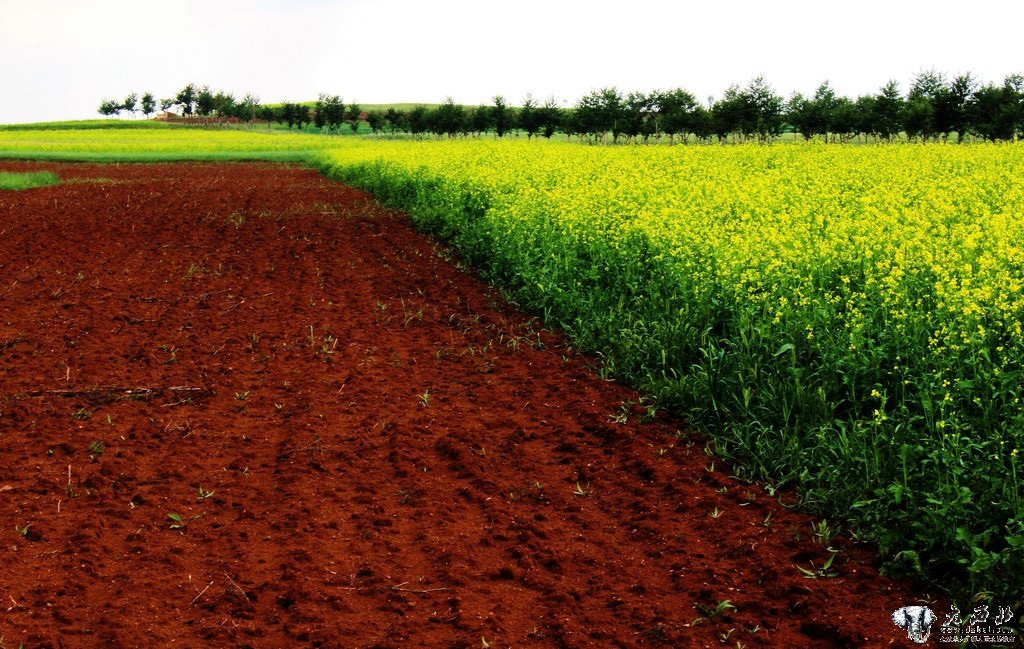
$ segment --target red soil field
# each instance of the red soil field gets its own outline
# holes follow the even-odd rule
[[[594,359],[575,352],[561,336],[516,310],[437,243],[415,232],[403,215],[378,208],[369,195],[327,180],[310,169],[265,164],[85,165],[6,162],[3,171],[53,169],[64,185],[0,195],[0,633],[6,648],[72,647],[723,647],[912,646],[889,617],[895,608],[926,601],[909,586],[880,576],[869,549],[835,538],[834,578],[809,579],[797,567],[820,568],[830,554],[812,532],[812,519],[787,508],[761,486],[742,483],[705,453],[706,441],[663,413],[650,420],[637,393],[599,377]]]

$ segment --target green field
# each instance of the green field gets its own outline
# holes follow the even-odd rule
[[[0,172],[0,191],[5,190],[15,191],[55,185],[59,183],[60,181],[57,175],[51,172],[32,172],[22,173]]]
[[[1024,593],[1024,466],[1018,452],[1024,444],[1024,230],[1019,217],[1024,211],[1024,144],[845,146],[787,143],[770,146],[607,147],[524,140],[384,141],[236,130],[167,129],[141,132],[84,130],[0,132],[0,158],[132,161],[181,160],[304,161],[336,179],[370,190],[385,204],[407,210],[419,228],[448,240],[517,303],[565,330],[579,347],[602,358],[607,375],[626,379],[707,433],[743,478],[797,486],[808,508],[876,543],[890,565],[931,578],[949,588]]]

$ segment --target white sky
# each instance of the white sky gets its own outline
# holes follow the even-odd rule
[[[240,97],[251,90],[265,102],[314,99],[320,91],[340,94],[345,102],[440,101],[450,94],[458,103],[480,104],[499,92],[517,104],[528,91],[540,99],[552,94],[569,103],[593,88],[616,84],[621,90],[685,87],[702,99],[762,73],[783,96],[797,90],[809,93],[826,77],[845,95],[872,92],[892,77],[905,88],[913,73],[931,67],[952,74],[970,70],[986,81],[1001,81],[1006,74],[1024,71],[1019,29],[1024,25],[1024,3],[1015,0],[962,2],[881,0],[836,3],[823,0],[657,2],[652,0],[514,0],[498,2],[459,0],[247,0],[0,0],[0,123],[95,117],[100,99],[151,90],[158,98],[172,95],[189,81],[233,92]]]

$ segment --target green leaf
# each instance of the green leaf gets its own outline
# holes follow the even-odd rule
[[[773,357],[776,358],[794,349],[794,345],[791,343],[785,343],[774,353]]]

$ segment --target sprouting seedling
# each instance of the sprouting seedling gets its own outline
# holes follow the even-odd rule
[[[723,512],[716,507],[709,513],[710,518],[716,519],[720,518]]]
[[[15,529],[18,534],[23,537],[27,537],[31,524],[27,524],[22,527],[15,525]]]
[[[90,456],[91,459],[96,460],[102,455],[105,449],[104,443],[100,440],[96,440],[89,444]]]
[[[84,407],[72,413],[71,417],[75,420],[80,421],[86,421],[91,419],[93,413],[85,408]]]
[[[821,545],[825,546],[829,545],[835,532],[829,525],[827,520],[824,519],[818,523],[811,523],[812,531],[817,540]]]
[[[235,395],[236,400],[243,401],[247,400],[251,391],[242,391],[240,392],[236,392]]]
[[[696,609],[703,615],[695,620],[695,623],[708,620],[714,620],[723,616],[729,611],[735,611],[736,608],[729,599],[720,601],[713,609],[709,606],[701,604],[697,604]]]
[[[200,514],[187,519],[186,519],[179,514],[171,512],[167,514],[167,518],[173,522],[169,525],[169,529],[176,530],[180,530],[184,531],[191,522],[203,517],[204,514]]]
[[[321,346],[320,353],[327,355],[334,354],[338,342],[339,341],[329,334],[323,340],[323,342]]]
[[[575,484],[575,488],[572,493],[581,497],[588,497],[592,492],[590,488],[590,482],[587,483],[586,487],[581,486],[578,480]]]
[[[419,399],[421,403],[421,405],[425,407],[429,406],[431,396],[429,390],[426,390],[425,392],[419,395]]]
[[[205,489],[200,485],[198,489],[198,495],[200,500],[204,500],[212,497],[215,493],[214,491]]]
[[[803,574],[805,578],[812,579],[833,578],[838,576],[837,572],[831,570],[831,567],[838,552],[832,551],[831,556],[818,568],[815,567],[813,561],[810,564],[812,569],[807,569],[800,566],[796,566]]]

